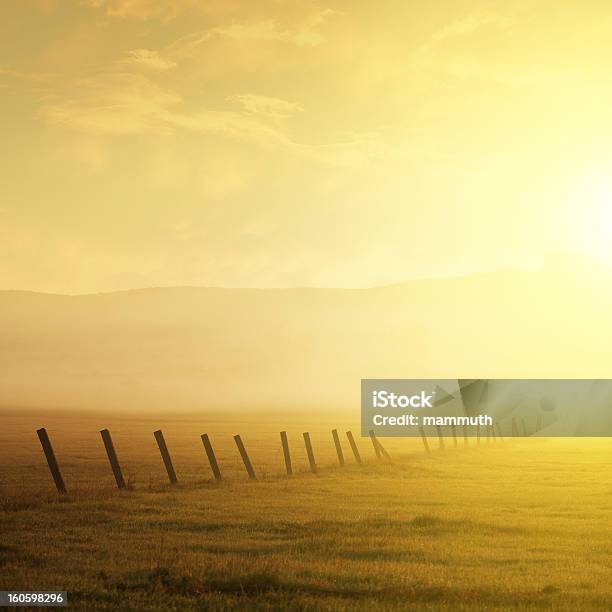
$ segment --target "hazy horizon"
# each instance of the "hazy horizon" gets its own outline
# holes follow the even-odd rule
[[[165,285],[135,286],[129,288],[80,293],[41,291],[33,289],[13,288],[0,288],[0,292],[18,292],[77,297],[82,296],[162,289],[187,289],[270,290],[354,290],[380,289],[421,281],[438,281],[460,279],[476,275],[484,275],[508,272],[535,272],[547,269],[566,269],[568,273],[573,274],[580,270],[589,268],[606,270],[611,267],[609,263],[603,260],[583,254],[557,251],[546,253],[539,265],[506,267],[493,269],[482,269],[467,271],[462,274],[453,274],[437,276],[415,276],[379,285],[331,286],[316,285],[310,286],[291,285],[281,286],[243,286],[221,285]]]
[[[564,259],[536,271],[512,270],[454,278],[423,280],[367,289],[292,289],[158,288],[74,296],[19,292],[0,292],[4,326],[0,335],[0,393],[3,405],[142,411],[243,410],[273,411],[357,408],[361,378],[605,378],[609,373],[607,339],[611,336],[612,268],[596,268],[584,260]]]

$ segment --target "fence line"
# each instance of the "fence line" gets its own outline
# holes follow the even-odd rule
[[[44,427],[37,431],[48,466],[59,494],[66,494],[67,489],[48,435]],[[127,486],[109,430],[104,428],[100,432],[106,453],[118,488],[124,490]],[[177,484],[178,480],[162,430],[156,430],[154,434],[170,483]],[[215,481],[222,481],[221,471],[208,434],[202,434],[201,438]],[[254,468],[240,435],[235,435],[234,439],[248,476],[252,480],[258,480]],[[374,430],[370,430],[369,435],[376,458],[380,461],[391,462],[391,457],[377,437]],[[287,431],[281,431],[280,435],[287,477],[294,475],[288,440]],[[315,458],[310,433],[304,431],[303,435],[310,471],[314,474],[318,474],[318,467]],[[333,429],[331,433],[339,467],[346,467],[345,458],[337,429]],[[492,444],[503,440],[500,424],[486,426],[487,443]],[[356,464],[361,465],[363,461],[352,432],[348,430],[346,434]],[[426,454],[431,454],[429,441],[423,426],[419,426],[419,431]],[[441,426],[435,426],[440,450],[445,450],[445,438]],[[456,426],[450,426],[455,448],[458,447]],[[519,435],[518,430],[517,419],[512,417],[512,435]],[[463,425],[464,448],[468,446],[468,435],[467,426]],[[476,429],[476,436],[479,444],[483,433],[479,425]],[[525,419],[521,418],[519,422],[525,436],[526,434]],[[541,416],[538,422],[536,432],[541,428]]]

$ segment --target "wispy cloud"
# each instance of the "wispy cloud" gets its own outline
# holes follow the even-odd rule
[[[170,20],[176,17],[184,11],[203,3],[198,0],[81,0],[81,4],[97,9],[103,10],[107,16],[119,18],[129,18],[145,20],[154,19]]]
[[[176,63],[169,59],[162,57],[158,51],[146,49],[135,49],[128,52],[125,57],[118,61],[120,64],[140,66],[148,69],[162,71],[169,70],[176,67]]]
[[[449,45],[453,45],[460,41],[464,43],[472,37],[476,38],[488,29],[499,34],[509,30],[514,22],[512,18],[497,12],[481,10],[476,10],[432,33],[427,41],[413,52],[411,60],[411,66],[413,70],[431,73],[440,71],[458,78],[481,78],[495,80],[501,84],[513,86],[519,84],[520,79],[513,76],[511,68],[507,65],[502,66],[490,58],[485,57],[472,51],[463,44],[462,50],[452,53],[448,52]]]
[[[10,80],[10,79],[23,82],[42,83],[52,80],[55,76],[54,74],[41,72],[30,72],[14,70],[0,67],[0,78],[4,78],[6,80]]]
[[[72,96],[66,97],[56,93],[51,93],[43,99],[40,115],[47,123],[97,135],[152,134],[171,134],[180,128],[215,135],[224,135],[234,139],[244,140],[264,146],[289,146],[291,141],[281,132],[248,112],[202,110],[190,113],[184,112],[181,107],[182,97],[175,92],[162,88],[147,76],[126,72],[112,72],[108,71],[92,77],[78,79],[63,89],[75,92]]]
[[[70,97],[52,92],[43,100],[40,115],[46,122],[52,125],[67,127],[91,134],[127,134],[148,133],[167,134],[172,132],[174,128],[173,115],[170,109],[182,101],[179,95],[162,89],[150,79],[142,75],[125,72],[112,72],[75,80],[63,90],[74,92]]]
[[[349,137],[343,142],[309,144],[298,142],[290,136],[288,120],[305,111],[299,102],[251,91],[236,93],[225,97],[228,107],[211,109],[197,94],[194,98],[185,75],[189,73],[188,59],[196,60],[216,41],[276,41],[280,43],[305,48],[317,46],[324,40],[319,28],[330,18],[338,13],[330,9],[322,9],[282,23],[273,19],[238,22],[212,27],[179,38],[169,45],[158,49],[136,48],[109,62],[96,73],[76,78],[63,77],[49,84],[40,100],[39,117],[50,125],[89,134],[115,136],[141,134],[168,135],[183,131],[244,142],[260,147],[282,149],[288,154],[326,164],[353,165],[363,159],[366,146],[362,140]],[[160,16],[163,3],[146,0],[82,0],[92,7],[102,9],[110,16]],[[175,11],[190,4],[186,1],[173,4]]]
[[[189,11],[212,15],[251,13],[260,13],[264,10],[277,11],[283,3],[276,0],[270,0],[257,3],[246,0],[79,0],[80,4],[102,12],[109,18],[143,20],[159,20],[167,22]],[[322,9],[309,14],[306,18],[302,18],[295,27],[282,28],[273,20],[261,20],[248,23],[236,23],[229,26],[222,26],[214,29],[214,35],[238,38],[268,38],[291,41],[299,45],[318,45],[323,39],[317,29],[327,18],[340,12],[330,9]],[[57,4],[57,0],[44,0],[48,2]]]
[[[250,93],[248,94],[236,94],[228,97],[227,101],[239,103],[245,111],[250,114],[261,115],[277,119],[286,118],[291,116],[298,112],[302,112],[303,108],[299,104],[274,97],[269,97]]]
[[[344,142],[324,144],[297,143],[278,125],[278,120],[301,110],[300,104],[257,94],[237,94],[228,98],[228,102],[241,104],[241,110],[213,110],[204,108],[189,112],[185,111],[182,98],[178,93],[163,88],[145,75],[126,72],[108,72],[62,84],[61,90],[74,92],[70,97],[53,91],[42,99],[39,115],[47,124],[98,136],[117,136],[141,134],[170,135],[181,129],[213,137],[222,137],[269,149],[281,149],[287,154],[330,165],[350,166],[362,163],[372,150],[373,138],[350,137]]]
[[[278,21],[271,19],[241,23],[235,22],[229,25],[219,26],[213,28],[192,33],[180,38],[166,48],[165,53],[171,57],[187,57],[195,55],[204,43],[217,39],[226,39],[239,41],[258,40],[278,41],[301,47],[305,46],[316,47],[325,41],[318,28],[331,16],[341,14],[328,8],[307,16],[291,26],[282,26]]]
[[[432,41],[440,41],[472,34],[484,27],[492,25],[504,28],[509,26],[512,22],[507,16],[498,13],[487,11],[475,11],[458,20],[450,23],[434,33],[431,37]]]

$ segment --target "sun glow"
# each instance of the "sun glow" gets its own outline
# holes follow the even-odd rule
[[[593,171],[579,181],[576,188],[570,197],[570,231],[582,250],[586,251],[593,255],[612,263],[612,168],[608,169]]]

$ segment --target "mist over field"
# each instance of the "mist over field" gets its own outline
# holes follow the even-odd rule
[[[512,270],[435,280],[421,280],[373,289],[273,289],[161,288],[72,296],[13,291],[0,291],[0,398],[4,407],[92,408],[143,410],[184,410],[224,408],[286,410],[310,408],[357,408],[360,378],[461,377],[608,377],[608,340],[611,334],[612,274],[609,268],[571,257],[550,258],[539,271]]]

